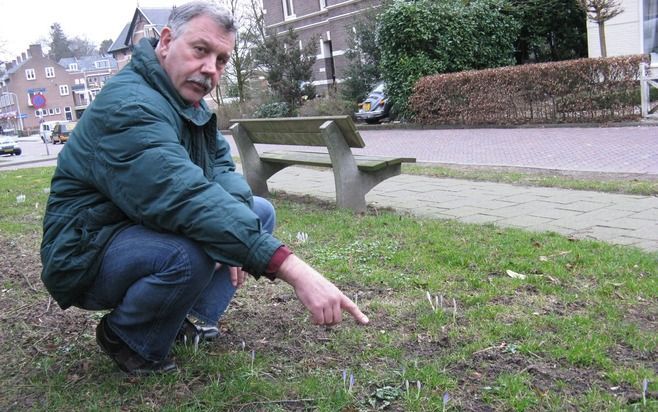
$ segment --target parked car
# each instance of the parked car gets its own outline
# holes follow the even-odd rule
[[[50,143],[51,141],[51,136],[53,128],[59,123],[63,121],[61,120],[57,121],[49,121],[41,122],[39,125],[39,133],[41,138],[44,143]]]
[[[61,143],[65,143],[68,139],[70,134],[74,129],[77,123],[78,122],[63,122],[56,124],[52,131],[51,138],[53,144]]]
[[[363,102],[359,104],[359,111],[355,114],[356,120],[363,120],[369,124],[374,124],[379,123],[382,119],[389,118],[392,104],[389,101],[385,93],[385,83],[380,81],[369,94],[367,98]]]
[[[16,140],[13,136],[1,135],[0,138],[0,153],[3,154],[17,155],[21,155],[22,151]]]

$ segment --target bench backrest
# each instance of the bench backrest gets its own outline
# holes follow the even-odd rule
[[[314,146],[327,146],[320,128],[326,121],[333,121],[339,128],[349,147],[358,148],[364,148],[365,144],[349,115],[343,116],[330,116],[286,118],[242,119],[230,119],[231,124],[238,123],[247,133],[254,144],[272,144]]]

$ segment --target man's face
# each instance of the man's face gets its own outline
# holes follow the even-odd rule
[[[218,26],[212,19],[206,16],[199,16],[189,21],[183,28],[183,32],[173,39],[171,30],[167,27],[163,29],[157,51],[158,59],[171,80],[174,86],[186,102],[191,103],[198,102],[216,86],[233,49],[235,41],[235,35],[226,31]]]

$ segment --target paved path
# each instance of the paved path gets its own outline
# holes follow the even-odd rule
[[[658,197],[625,195],[549,188],[532,188],[505,184],[402,175],[387,180],[374,188],[365,199],[374,206],[391,208],[423,217],[455,219],[471,223],[491,223],[505,227],[516,227],[538,231],[554,231],[568,236],[597,239],[617,244],[636,246],[649,251],[658,251]],[[658,178],[658,127],[614,127],[610,128],[521,128],[517,129],[367,130],[361,132],[367,146],[362,153],[416,157],[419,161],[468,165],[507,166],[572,171],[630,174]],[[330,171],[294,167],[283,170],[270,179],[270,189],[335,201],[333,177]],[[37,139],[22,139],[24,156],[0,158],[0,170],[38,165],[54,164],[54,156],[62,146],[49,146],[51,155],[46,155],[45,148]]]
[[[360,132],[367,144],[364,154],[373,154],[414,157],[423,162],[434,162],[469,165],[507,166],[570,171],[658,175],[658,127],[652,126],[637,127],[609,127],[603,128],[587,127],[559,127],[547,128],[411,130],[407,129],[378,131],[366,130]]]
[[[631,245],[650,251],[658,251],[658,197],[613,194],[550,188],[525,187],[506,184],[406,175],[400,175],[383,182],[367,194],[366,199],[371,206],[391,208],[422,217],[458,220],[469,223],[491,223],[504,227],[515,227],[535,231],[552,231],[577,238],[597,239],[616,244]],[[335,189],[332,172],[291,166],[276,174],[269,181],[270,190],[310,196],[335,202]]]

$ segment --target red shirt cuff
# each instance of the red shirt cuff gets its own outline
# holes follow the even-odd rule
[[[266,269],[265,276],[272,280],[276,277],[280,267],[284,260],[293,253],[286,245],[281,245],[273,254],[269,263]]]

